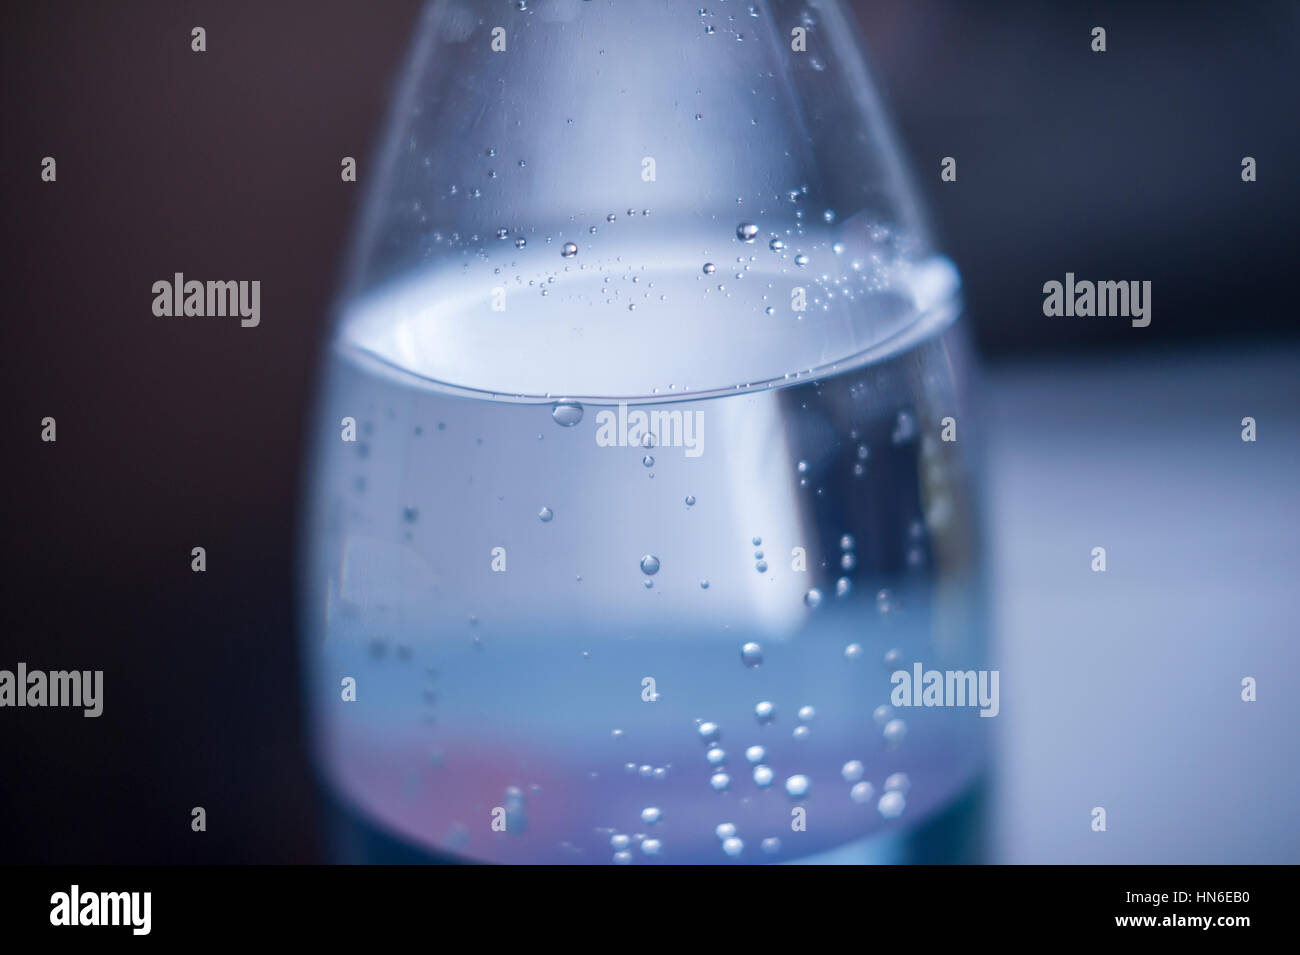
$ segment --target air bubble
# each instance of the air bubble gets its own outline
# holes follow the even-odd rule
[[[886,778],[883,788],[887,791],[898,791],[904,793],[910,791],[910,778],[904,773],[900,772],[892,774]]]
[[[785,783],[785,788],[787,792],[791,797],[796,799],[806,797],[809,793],[811,784],[807,776],[801,774],[788,777]]]
[[[745,666],[752,668],[760,665],[763,661],[763,655],[761,646],[757,643],[753,642],[746,642],[741,649],[741,659]]]
[[[758,764],[762,762],[766,754],[764,747],[758,745],[754,745],[747,748],[745,752],[745,756],[748,762],[752,764]]]
[[[878,810],[884,818],[896,818],[904,811],[906,803],[902,793],[894,791],[884,793],[879,801]]]
[[[874,790],[872,786],[869,782],[863,781],[853,785],[850,790],[850,797],[853,802],[857,804],[865,804],[869,802],[874,794]]]
[[[816,609],[822,603],[823,595],[819,589],[813,588],[808,591],[804,597],[804,602],[809,608]]]
[[[774,773],[768,766],[759,764],[753,770],[752,777],[755,784],[760,788],[766,788],[770,786],[774,780]]]
[[[714,791],[721,792],[726,791],[729,787],[731,781],[729,775],[723,772],[718,772],[713,775],[710,780],[710,784]]]
[[[845,763],[841,770],[841,776],[847,782],[855,782],[863,778],[865,771],[864,765],[861,761],[853,760]]]
[[[572,427],[576,425],[582,420],[584,413],[584,406],[577,401],[562,400],[555,403],[552,409],[552,419],[562,427]]]
[[[885,740],[890,743],[895,744],[899,743],[906,737],[906,724],[902,719],[896,718],[886,723],[883,729],[883,735]]]
[[[640,560],[640,568],[646,575],[651,576],[655,575],[660,569],[660,561],[655,555],[647,554]]]
[[[538,515],[539,519],[543,522],[549,522],[554,518],[554,513],[551,508],[547,506],[544,506],[539,510]]]
[[[745,222],[738,225],[736,232],[738,238],[746,242],[752,242],[758,232],[758,227],[752,223]]]
[[[724,852],[729,856],[733,857],[737,857],[742,854],[744,846],[742,840],[734,836],[725,840],[722,847]]]
[[[648,807],[643,809],[640,815],[643,822],[649,825],[655,824],[659,822],[662,816],[661,808],[655,807]]]
[[[774,706],[771,702],[763,701],[755,705],[755,715],[757,720],[762,724],[769,724],[774,718]]]
[[[852,662],[861,658],[864,652],[861,644],[855,643],[847,645],[844,651],[844,655],[846,659]]]
[[[576,244],[572,242],[565,242],[561,249],[561,255],[565,258],[570,258],[576,255],[578,251],[578,248]]]

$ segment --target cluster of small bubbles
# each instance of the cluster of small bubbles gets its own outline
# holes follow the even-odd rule
[[[710,779],[710,784],[713,790],[719,792],[725,791],[729,788],[730,782],[730,776],[724,772],[717,772]]]
[[[774,718],[774,706],[771,702],[763,701],[755,705],[755,716],[759,723],[765,725],[771,723]]]
[[[851,592],[852,586],[851,581],[846,577],[841,576],[836,582],[836,593],[837,597],[842,598],[846,596]]]
[[[572,242],[565,242],[561,249],[561,255],[565,258],[570,258],[576,255],[578,251],[578,248],[576,244]]]
[[[758,228],[755,224],[748,222],[744,222],[737,225],[736,234],[739,239],[746,242],[752,242],[758,233]]]
[[[539,519],[543,522],[549,522],[554,518],[554,513],[549,506],[544,506],[539,510],[538,515]]]
[[[899,718],[895,718],[888,721],[883,728],[883,736],[886,741],[892,744],[900,744],[906,735],[906,726],[904,721]]]
[[[881,704],[874,709],[872,716],[873,720],[879,725],[884,725],[891,718],[894,711],[890,705],[886,704]]]
[[[797,799],[805,797],[809,793],[811,784],[807,776],[800,774],[789,776],[785,783],[785,788],[789,796]]]
[[[692,495],[688,495],[685,499],[685,503],[687,507],[693,507],[696,502],[696,498]]]
[[[652,576],[658,572],[660,568],[660,561],[655,555],[647,554],[640,560],[640,569],[648,576]]]
[[[856,661],[862,657],[864,651],[860,643],[852,643],[847,645],[844,651],[845,658],[850,661]]]
[[[841,773],[843,779],[847,782],[855,782],[863,778],[865,771],[864,763],[855,759],[847,762],[842,766]]]
[[[851,788],[849,794],[852,801],[857,804],[864,804],[868,803],[874,794],[874,790],[871,784],[866,781],[856,782]]]
[[[572,427],[576,425],[582,420],[584,413],[584,406],[579,402],[567,400],[561,400],[554,404],[552,410],[552,419],[562,427]]]
[[[754,745],[747,748],[745,752],[745,756],[748,762],[752,764],[758,764],[762,762],[766,754],[764,747],[758,745]]]
[[[897,791],[888,791],[882,795],[878,803],[878,810],[884,818],[895,818],[902,814],[906,806],[904,795]]]
[[[901,662],[902,654],[900,649],[896,648],[892,648],[883,656],[883,663],[888,668],[895,668]]]
[[[723,764],[726,758],[725,750],[716,746],[709,749],[706,753],[706,759],[710,764],[715,766]]]
[[[643,809],[640,815],[642,821],[648,825],[652,825],[658,823],[662,816],[661,808],[655,807],[648,807]]]
[[[731,823],[721,823],[715,827],[715,834],[719,840],[725,840],[734,837],[737,831],[736,826]]]
[[[817,588],[812,588],[805,594],[804,599],[805,604],[811,609],[815,609],[821,605],[823,598],[821,591]]]
[[[741,649],[741,659],[745,666],[751,668],[759,666],[763,661],[763,655],[761,646],[755,642],[746,642]]]
[[[754,767],[752,775],[754,783],[760,788],[766,788],[770,786],[774,780],[774,773],[767,765],[760,764]]]
[[[703,742],[709,743],[716,741],[720,736],[720,729],[716,723],[710,722],[701,722],[698,727],[697,732]]]
[[[713,262],[707,262],[703,265],[702,270],[703,274],[708,275],[714,274],[716,267]]]
[[[774,854],[780,852],[781,844],[779,838],[773,837],[769,837],[762,840],[761,847],[763,851],[768,854]]]

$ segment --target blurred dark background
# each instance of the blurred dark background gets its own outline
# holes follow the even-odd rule
[[[290,862],[322,859],[321,808],[305,752],[292,599],[301,442],[328,305],[362,187],[339,182],[339,157],[358,156],[363,179],[419,4],[415,1],[306,0],[79,2],[8,3],[0,30],[6,315],[1,324],[5,414],[13,434],[5,450],[0,667],[104,669],[105,715],[92,721],[71,710],[0,710],[0,862]],[[852,4],[942,244],[961,267],[975,340],[986,363],[1031,362],[1042,356],[1208,348],[1297,338],[1291,283],[1299,219],[1300,3],[987,3],[914,0]],[[152,281],[175,272],[262,280],[262,325],[253,332],[229,322],[159,322],[150,311]],[[1048,322],[1042,318],[1042,283],[1070,271],[1083,277],[1152,280],[1154,322],[1139,332],[1122,322]],[[207,547],[208,573],[189,572],[191,546]],[[958,182],[939,182],[940,157],[957,157]],[[57,418],[58,444],[39,441],[39,420]],[[208,53],[190,53],[191,27],[207,28]],[[190,833],[191,807],[207,808],[208,832]],[[40,159],[57,158],[58,183],[40,182]],[[1108,53],[1090,52],[1089,31],[1107,28]],[[1258,182],[1241,182],[1240,160],[1257,159]]]

